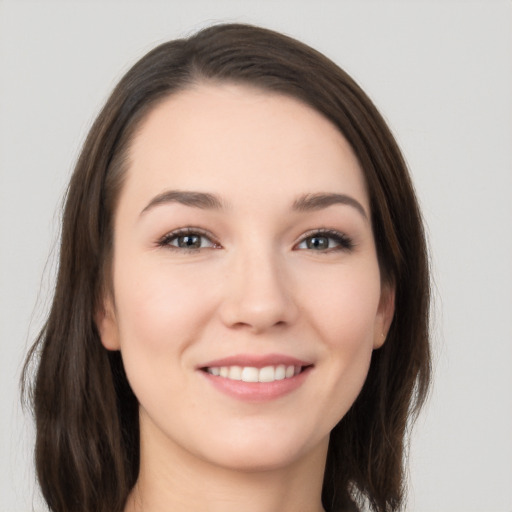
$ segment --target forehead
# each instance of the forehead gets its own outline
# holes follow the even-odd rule
[[[149,195],[160,192],[166,188],[200,190],[238,198],[242,203],[262,194],[269,200],[311,192],[329,192],[352,193],[367,207],[367,197],[363,174],[351,147],[336,127],[329,120],[312,108],[294,98],[245,86],[230,84],[198,85],[168,97],[154,108],[141,123],[130,148],[127,187]]]

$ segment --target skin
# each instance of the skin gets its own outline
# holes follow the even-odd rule
[[[128,378],[140,404],[141,464],[139,479],[128,501],[126,511],[158,512],[191,510],[264,512],[322,510],[320,494],[330,431],[352,405],[366,378],[372,351],[382,345],[394,311],[394,289],[382,284],[374,245],[368,196],[362,171],[348,143],[329,120],[295,99],[232,84],[200,84],[166,99],[151,111],[138,130],[129,152],[129,165],[114,220],[113,296],[105,297],[104,311],[99,312],[97,322],[103,344],[108,350],[121,350]],[[309,362],[312,366],[302,384],[290,393],[271,400],[240,400],[217,390],[199,368],[207,362],[236,354],[270,354],[286,354]],[[203,192],[218,195],[224,207],[219,210],[154,199],[170,190]],[[337,193],[351,197],[353,204],[338,203],[308,211],[293,211],[293,202],[304,194]],[[208,232],[199,249],[186,250],[168,233],[191,226]],[[311,248],[312,235],[321,228],[333,229],[352,241],[350,247],[319,234],[328,248]]]

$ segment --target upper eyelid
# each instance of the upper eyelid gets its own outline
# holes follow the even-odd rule
[[[345,232],[330,228],[320,228],[305,233],[295,244],[294,247],[297,250],[305,250],[307,249],[298,247],[307,241],[310,238],[317,236],[318,237],[325,237],[329,239],[334,240],[338,247],[326,248],[315,252],[323,254],[327,254],[333,251],[352,251],[356,245],[352,237],[346,234]]]
[[[350,236],[343,232],[336,229],[326,228],[319,228],[310,230],[301,235],[297,243],[301,242],[310,237],[317,235],[329,237],[334,237],[343,238],[349,240],[353,240]]]
[[[209,231],[202,228],[194,227],[186,227],[182,228],[179,228],[169,231],[161,238],[181,236],[179,235],[196,234],[211,239],[211,241],[215,241],[216,237]]]
[[[343,232],[336,229],[330,228],[315,228],[310,230],[309,230],[302,234],[300,238],[301,239],[303,239],[312,236],[316,234],[332,235],[347,236]]]
[[[198,235],[202,237],[207,238],[211,243],[219,246],[221,245],[216,237],[210,232],[201,228],[195,227],[185,227],[169,231],[164,235],[158,239],[157,244],[161,245],[180,236],[193,235]]]

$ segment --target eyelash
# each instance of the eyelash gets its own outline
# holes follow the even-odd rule
[[[160,247],[164,247],[172,250],[188,252],[197,252],[203,249],[220,248],[220,245],[210,233],[199,228],[182,228],[171,232],[163,236],[156,244]],[[354,248],[354,244],[351,238],[344,234],[338,231],[330,229],[316,229],[305,234],[295,246],[296,247],[304,243],[309,239],[318,238],[326,238],[335,242],[336,246],[316,251],[309,246],[309,250],[321,253],[329,253],[333,251],[350,251]],[[185,237],[188,236],[194,236],[208,239],[212,245],[207,247],[180,247],[170,244],[180,237]]]
[[[220,248],[220,244],[218,244],[210,233],[199,228],[191,228],[182,228],[171,232],[165,235],[158,241],[157,245],[160,247],[164,247],[172,250],[188,252],[196,252],[202,249],[209,248]],[[185,237],[187,236],[196,236],[208,239],[212,243],[212,247],[201,247],[197,248],[193,247],[180,247],[171,245],[172,241],[176,240],[180,237]]]
[[[327,253],[334,251],[351,251],[354,247],[354,243],[352,239],[345,234],[336,230],[328,229],[316,229],[305,234],[297,245],[303,244],[305,242],[309,239],[316,238],[326,238],[334,241],[337,245],[334,247],[328,247],[327,249],[318,251],[316,252]]]

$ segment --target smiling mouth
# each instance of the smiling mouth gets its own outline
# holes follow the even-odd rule
[[[274,366],[267,366],[259,368],[248,366],[215,366],[202,368],[202,370],[211,375],[221,378],[237,381],[241,381],[251,383],[261,382],[266,383],[283,380],[290,379],[300,374],[306,369],[311,367],[311,365],[306,366],[284,365],[278,365]]]

